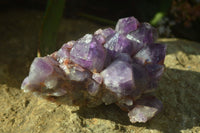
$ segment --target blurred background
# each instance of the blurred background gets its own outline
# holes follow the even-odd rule
[[[78,20],[82,19],[90,21],[103,27],[104,26],[108,27],[109,26],[114,27],[118,19],[129,16],[134,16],[141,22],[148,22],[157,27],[160,37],[175,37],[182,38],[195,41],[200,42],[200,4],[200,0],[141,0],[0,0],[0,11],[6,14],[6,12],[16,10],[14,11],[21,10],[25,12],[36,10],[42,12],[42,20],[39,32],[38,43],[42,50],[48,44],[51,49],[55,49],[55,47],[50,45],[55,45],[56,40],[61,18],[69,18],[74,20]],[[46,50],[52,52],[53,50]],[[1,17],[0,19],[5,19]]]
[[[0,0],[0,133],[5,133],[50,132],[82,132],[86,131],[95,132],[149,132],[157,133],[159,132],[166,133],[183,132],[181,133],[199,132],[200,114],[200,97],[200,55],[200,0]],[[156,92],[158,97],[164,104],[164,108],[163,112],[149,123],[143,124],[130,125],[127,120],[127,114],[123,115],[119,109],[112,106],[101,106],[93,110],[86,109],[76,113],[76,107],[61,106],[57,107],[56,105],[48,103],[38,99],[32,95],[25,94],[20,88],[23,79],[28,75],[31,63],[36,56],[43,56],[59,49],[62,44],[71,40],[76,40],[87,33],[94,33],[97,29],[109,27],[115,28],[115,24],[119,18],[127,17],[134,16],[141,22],[148,22],[157,28],[160,35],[159,43],[167,44],[167,55],[165,61],[166,69],[160,82],[160,86]],[[92,124],[93,120],[97,120],[97,124]]]

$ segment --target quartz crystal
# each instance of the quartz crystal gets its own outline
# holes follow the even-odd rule
[[[156,29],[147,23],[141,23],[134,17],[126,17],[119,20],[116,25],[115,30],[111,28],[99,29],[92,34],[87,34],[81,38],[75,41],[70,41],[66,43],[57,51],[44,57],[36,57],[32,63],[30,69],[28,76],[24,80],[20,88],[27,92],[32,92],[36,95],[49,100],[59,103],[66,103],[70,105],[75,105],[93,107],[97,106],[103,103],[107,105],[113,103],[120,107],[123,110],[128,112],[128,115],[131,123],[142,122],[146,122],[160,112],[162,108],[162,102],[156,98],[153,93],[164,70],[164,62],[166,51],[166,45],[157,43],[154,43],[158,37]]]
[[[103,72],[102,70],[101,74],[104,80],[104,84],[105,84],[109,91],[113,92],[119,97],[129,95],[133,91],[134,87],[134,80],[132,68],[130,64],[124,61],[118,60],[117,60],[110,64]]]
[[[123,34],[116,33],[116,34],[111,37],[104,45],[104,46],[108,52],[109,55],[113,58],[120,53],[126,53],[130,55],[131,55],[133,50],[132,46],[133,46],[130,40],[126,38]]]
[[[116,25],[115,29],[118,33],[123,34],[127,34],[131,32],[136,30],[140,24],[138,20],[134,17],[129,17],[125,18],[119,19]]]
[[[101,71],[103,68],[106,55],[106,52],[101,43],[97,43],[99,42],[90,34],[86,34],[86,35],[76,42],[75,43],[70,52],[70,58],[73,62],[78,64],[92,71],[92,70]]]

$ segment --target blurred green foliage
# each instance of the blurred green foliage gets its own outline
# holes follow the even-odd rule
[[[43,22],[40,33],[39,38],[38,55],[44,56],[45,55],[54,52],[56,48],[56,39],[59,26],[63,12],[65,5],[65,0],[48,0],[47,7],[45,13]]]
[[[119,18],[130,16],[135,16],[140,22],[146,21],[150,22],[154,26],[158,26],[159,22],[163,22],[162,21],[165,16],[171,20],[175,19],[175,22],[178,23],[180,22],[184,24],[185,27],[191,26],[193,21],[199,20],[200,16],[200,2],[196,2],[195,0],[161,0],[163,1],[155,0],[132,0],[122,1],[108,0],[110,1],[104,0],[99,1],[91,0],[68,0],[66,5],[64,0],[48,0],[43,22],[40,33],[39,40],[40,40],[38,48],[39,53],[41,53],[41,56],[51,53],[56,50],[56,41],[57,33],[62,15],[66,6],[65,15],[73,18],[80,17],[94,21],[97,23],[108,26],[114,26]],[[187,35],[183,37],[187,37]],[[199,28],[194,28],[197,29]],[[177,31],[179,30],[174,30]]]
[[[160,4],[159,2],[159,7],[160,7],[158,12],[156,12],[154,16],[150,21],[150,23],[154,26],[155,26],[159,23],[158,22],[162,20],[165,15],[167,15],[167,14],[169,11],[171,6],[172,0],[163,0]]]

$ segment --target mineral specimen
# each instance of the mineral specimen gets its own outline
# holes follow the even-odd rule
[[[117,23],[115,30],[111,28],[101,29],[97,30],[94,34],[87,34],[78,40],[76,41],[70,41],[66,43],[57,51],[44,57],[36,57],[31,65],[29,75],[24,80],[21,87],[25,92],[32,92],[38,96],[55,101],[55,102],[64,101],[71,105],[94,107],[103,103],[107,105],[114,103],[124,111],[128,111],[128,115],[132,123],[139,122],[145,122],[155,116],[162,108],[162,104],[152,93],[155,89],[164,70],[164,64],[163,66],[166,50],[166,46],[162,44],[154,43],[158,36],[155,29],[149,23],[141,23],[134,17],[121,18]]]

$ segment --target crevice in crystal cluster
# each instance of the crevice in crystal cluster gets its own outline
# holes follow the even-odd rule
[[[152,92],[154,91],[164,70],[164,62],[166,50],[166,45],[154,43],[158,36],[155,28],[147,23],[141,23],[134,17],[121,18],[117,23],[115,30],[111,28],[101,29],[94,32],[94,34],[87,34],[76,41],[70,41],[66,43],[57,51],[45,57],[36,57],[31,65],[29,75],[24,80],[20,88],[27,92],[33,92],[34,94],[44,98],[52,100],[59,103],[66,103],[70,105],[75,105],[93,107],[97,106],[103,103],[107,105],[114,103],[123,110],[128,112],[128,115],[132,123],[139,122],[146,122],[162,110],[162,104],[160,100],[156,99]]]

